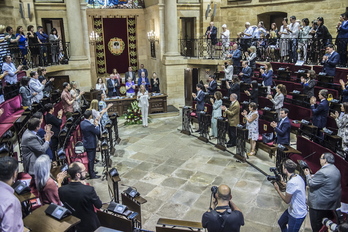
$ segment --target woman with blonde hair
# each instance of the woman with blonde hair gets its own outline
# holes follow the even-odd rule
[[[145,85],[140,85],[140,88],[137,94],[137,96],[138,104],[141,109],[142,117],[142,121],[143,127],[148,127],[148,113],[149,101],[148,101],[150,98],[148,94],[148,92],[145,87]]]
[[[251,46],[248,50],[251,52],[249,53],[250,52],[245,52],[246,60],[248,61],[248,65],[254,70],[256,67],[256,58],[257,58],[256,54],[256,50],[257,50],[255,46]]]
[[[84,93],[84,91],[80,92],[81,91],[77,89],[77,83],[76,81],[72,81],[70,84],[71,88],[70,93],[73,98],[75,98],[75,101],[73,103],[73,108],[74,112],[79,111],[77,112],[81,112],[81,97]]]

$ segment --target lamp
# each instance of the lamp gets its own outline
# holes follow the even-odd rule
[[[149,41],[152,42],[159,42],[159,40],[156,35],[156,33],[152,30],[148,32],[147,31],[147,36]]]
[[[100,40],[100,35],[94,31],[92,31],[89,36],[90,42],[92,44],[94,44]]]

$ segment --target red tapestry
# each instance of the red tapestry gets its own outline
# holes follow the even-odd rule
[[[120,74],[127,71],[129,63],[128,41],[127,24],[127,18],[103,18],[104,40],[104,45],[106,60],[107,73],[112,73],[113,68],[117,69]]]

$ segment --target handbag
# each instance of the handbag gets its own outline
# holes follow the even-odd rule
[[[269,133],[266,133],[262,134],[262,142],[266,144],[267,143],[269,143],[275,140],[275,137],[273,132]]]

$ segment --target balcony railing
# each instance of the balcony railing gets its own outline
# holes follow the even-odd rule
[[[31,46],[19,47],[18,44],[12,44],[2,43],[0,46],[0,54],[1,58],[0,67],[2,67],[2,61],[3,63],[2,57],[6,55],[11,55],[16,66],[21,65],[25,66],[30,69],[40,66],[46,66],[62,64],[67,64],[70,57],[70,42],[66,42],[64,43],[60,42],[55,44],[53,43],[47,43],[32,45]]]
[[[250,54],[251,46],[254,46],[256,50],[256,56],[258,61],[287,62],[294,62],[297,60],[304,60],[306,64],[314,64],[312,65],[320,64],[322,58],[325,54],[325,48],[330,42],[336,46],[336,51],[341,55],[341,60],[339,66],[347,67],[347,58],[343,59],[347,56],[347,49],[348,39],[335,39],[331,40],[315,39],[254,39],[230,39],[231,43],[220,39],[213,40],[204,38],[197,39],[180,39],[179,44],[180,54],[188,58],[211,59],[227,59],[234,44],[238,45],[239,49],[243,51],[243,59],[245,59],[245,53],[247,50]]]

